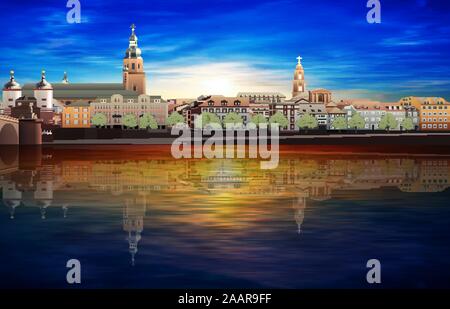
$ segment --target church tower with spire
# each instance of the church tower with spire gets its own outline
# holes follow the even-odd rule
[[[298,62],[295,70],[293,84],[293,88],[292,97],[294,98],[305,94],[306,88],[305,82],[304,69],[301,62],[302,58],[300,56],[296,58]]]
[[[64,74],[63,78],[61,82],[63,84],[69,84],[69,82],[67,72],[64,72]]]
[[[138,39],[135,33],[135,27],[134,23],[131,27],[132,32],[129,38],[129,46],[126,52],[123,62],[123,84],[126,90],[130,90],[135,92],[139,95],[146,94],[146,75],[144,69],[144,63],[143,59],[141,55],[142,53],[140,48],[138,48]]]

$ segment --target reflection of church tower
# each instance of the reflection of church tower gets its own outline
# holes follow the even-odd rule
[[[144,224],[144,219],[146,211],[146,206],[145,197],[138,196],[126,200],[126,205],[124,211],[123,225],[124,231],[128,232],[128,235],[127,239],[129,244],[129,251],[131,255],[131,263],[134,267],[135,261],[135,256],[138,251],[138,244],[141,239],[141,233],[143,232]]]
[[[141,50],[138,46],[138,39],[135,33],[135,25],[131,25],[132,33],[129,39],[129,46],[126,52],[123,62],[123,84],[125,89],[137,92],[137,94],[146,94],[146,75],[144,71],[144,64],[143,59],[141,55]]]
[[[298,63],[295,70],[293,84],[293,89],[292,96],[293,98],[301,95],[304,94],[306,89],[305,84],[305,80],[304,71],[303,67],[301,63],[302,57],[297,57]]]
[[[40,207],[41,213],[41,217],[42,219],[46,219],[46,212],[47,208],[51,206],[53,199],[53,182],[51,181],[38,181],[36,185],[36,190],[34,193],[34,197],[38,206]]]
[[[62,207],[63,213],[63,217],[66,218],[67,218],[68,208],[69,210],[69,204],[63,204]]]
[[[306,203],[306,196],[307,195],[303,196],[305,194],[300,193],[297,200],[294,200],[293,209],[294,207],[295,213],[294,217],[298,227],[298,234],[302,234],[302,226],[304,219],[305,215]]]
[[[15,214],[15,210],[19,205],[20,207],[22,196],[22,192],[17,189],[15,183],[11,181],[6,181],[4,182],[0,182],[0,188],[2,189],[3,193],[3,194],[2,198],[4,205],[8,207],[10,211],[10,218],[14,220]]]
[[[10,209],[10,219],[14,219],[15,217],[15,209],[21,204],[20,200],[8,200],[4,201],[5,205]]]

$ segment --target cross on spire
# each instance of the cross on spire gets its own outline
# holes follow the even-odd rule
[[[134,23],[130,26],[130,29],[131,27],[133,34],[136,28],[136,27]]]
[[[298,60],[298,65],[301,65],[301,60],[304,59],[300,56],[299,55],[296,59]]]
[[[65,84],[69,83],[68,78],[67,72],[65,70],[63,78],[62,83],[66,83]]]

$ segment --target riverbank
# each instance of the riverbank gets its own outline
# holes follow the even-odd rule
[[[416,146],[450,146],[450,133],[402,133],[380,134],[355,134],[305,135],[281,135],[278,142],[283,145],[376,145],[393,145]],[[43,143],[49,145],[170,145],[178,138],[165,134],[159,134],[158,136],[147,138],[106,138],[58,139]],[[204,140],[208,140],[208,137],[204,137]],[[224,136],[224,142],[228,141]],[[270,143],[270,136],[267,141]],[[247,142],[250,140],[247,137]]]

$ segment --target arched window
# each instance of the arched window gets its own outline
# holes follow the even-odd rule
[[[319,94],[318,97],[318,102],[319,102],[323,103],[325,100],[324,94]]]

